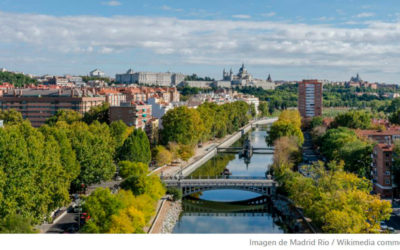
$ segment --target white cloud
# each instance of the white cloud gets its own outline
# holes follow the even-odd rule
[[[245,61],[254,65],[310,67],[362,68],[366,70],[391,71],[399,72],[400,56],[400,22],[364,22],[364,28],[340,28],[324,25],[297,24],[275,21],[225,20],[185,20],[176,18],[115,16],[111,17],[81,16],[67,16],[63,17],[47,15],[6,13],[0,11],[0,47],[17,44],[44,52],[40,56],[45,55],[57,57],[57,53],[69,55],[80,55],[83,59],[86,54],[126,54],[133,50],[140,50],[144,53],[156,55],[160,58],[167,54],[171,63],[188,63],[210,65],[227,65]],[[15,58],[24,57],[24,51],[15,51]]]
[[[233,18],[240,19],[249,19],[252,17],[250,15],[242,14],[235,14],[237,15],[232,15]]]
[[[184,11],[183,9],[179,8],[173,8],[169,6],[165,5],[164,4],[161,8],[162,10],[169,11],[180,12]]]
[[[360,13],[355,16],[355,17],[360,18],[366,18],[375,16],[375,13],[369,12],[362,12],[364,13]]]
[[[261,14],[262,16],[267,17],[271,17],[276,15],[276,13],[274,12],[267,12],[269,13],[265,13]]]
[[[118,6],[122,5],[122,3],[118,1],[110,1],[106,2],[102,2],[103,5],[106,5],[114,7],[114,6]]]

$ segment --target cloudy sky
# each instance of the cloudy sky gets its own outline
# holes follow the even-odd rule
[[[126,0],[111,1],[103,0],[0,0],[0,67],[35,74],[86,74],[95,67],[101,69],[111,76],[119,72],[124,72],[129,68],[139,71],[176,72],[221,78],[223,68],[232,68],[236,72],[243,61],[254,76],[265,79],[270,72],[273,79],[291,80],[309,78],[336,80],[347,80],[358,71],[364,80],[399,83],[400,76],[400,2],[396,0],[280,0],[205,0],[201,1],[181,0],[148,0],[144,1]]]

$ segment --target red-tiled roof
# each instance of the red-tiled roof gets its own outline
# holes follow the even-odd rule
[[[393,145],[383,144],[377,144],[376,146],[380,148],[381,150],[386,152],[391,151],[393,151],[394,146]]]

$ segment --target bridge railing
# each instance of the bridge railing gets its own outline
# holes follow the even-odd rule
[[[205,180],[216,179],[224,179],[228,180],[230,179],[234,180],[238,179],[243,180],[266,180],[270,179],[265,177],[266,176],[222,176],[218,175],[220,176],[197,176],[193,177],[193,176],[183,178],[178,176],[160,176],[161,180],[179,180],[184,179],[188,180],[193,179],[201,179]]]

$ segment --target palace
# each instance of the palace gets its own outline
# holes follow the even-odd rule
[[[223,77],[221,81],[216,82],[217,86],[221,84],[221,87],[243,87],[247,86],[260,87],[264,89],[273,89],[275,88],[275,84],[272,80],[270,75],[268,75],[268,79],[266,80],[260,79],[256,79],[249,73],[248,72],[244,65],[243,63],[237,74],[233,74],[232,68],[228,73],[224,68],[223,73]]]

